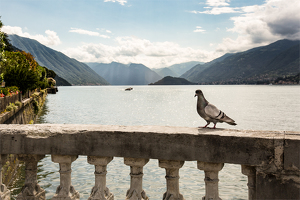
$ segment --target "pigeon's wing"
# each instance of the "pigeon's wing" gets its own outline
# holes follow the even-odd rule
[[[214,105],[209,103],[204,109],[205,112],[210,118],[218,120],[220,122],[226,122],[232,125],[236,125],[235,121],[227,116],[224,112],[220,110],[215,106]]]
[[[219,116],[222,111],[220,111],[217,107],[212,104],[208,103],[208,104],[204,109],[205,113],[211,118],[215,119]]]

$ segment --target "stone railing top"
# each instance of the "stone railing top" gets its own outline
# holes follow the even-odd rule
[[[300,156],[299,152],[300,140],[300,132],[231,130],[227,129],[204,129],[181,127],[157,126],[125,126],[95,125],[53,124],[19,125],[12,124],[8,125],[0,125],[0,154],[46,154],[69,155],[110,156],[121,157],[144,158],[148,158],[164,160],[178,160],[191,161],[196,160],[205,162],[226,163],[231,163],[258,166],[273,163],[279,168],[292,169],[300,169]]]

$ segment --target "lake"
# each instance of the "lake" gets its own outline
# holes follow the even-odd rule
[[[123,91],[128,86],[83,86],[59,87],[57,95],[48,94],[43,113],[38,123],[65,124],[91,124],[114,125],[149,125],[195,127],[207,124],[196,112],[196,99],[194,95],[196,89],[201,89],[209,102],[215,105],[236,121],[237,126],[231,126],[227,124],[217,124],[217,128],[224,128],[254,130],[300,131],[300,86],[239,85],[235,86],[221,85],[197,85],[193,86],[134,86],[132,91]],[[247,199],[248,194],[247,187],[247,177],[241,173],[240,165],[226,164],[219,174],[219,191],[221,199]],[[196,161],[186,162],[180,170],[180,191],[186,200],[199,199],[205,194],[204,172],[197,169]],[[123,164],[123,158],[115,158],[107,167],[107,186],[117,199],[125,199],[126,192],[130,185],[130,167]],[[88,164],[85,156],[79,156],[77,160],[72,163],[72,184],[76,190],[80,192],[80,199],[87,199],[94,184],[94,166]],[[166,190],[165,170],[158,167],[158,160],[152,159],[144,168],[143,188],[150,199],[162,199],[163,194]],[[39,163],[39,184],[47,191],[46,196],[48,200],[54,195],[56,188],[59,184],[59,165],[50,161],[52,157],[48,156]]]

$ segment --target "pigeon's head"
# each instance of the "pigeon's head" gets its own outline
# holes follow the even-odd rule
[[[196,90],[195,92],[195,96],[193,97],[199,96],[203,96],[203,94],[201,90]]]

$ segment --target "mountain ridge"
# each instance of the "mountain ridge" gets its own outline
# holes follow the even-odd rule
[[[60,77],[66,80],[70,83],[74,85],[108,85],[109,83],[102,77],[97,74],[89,67],[85,64],[78,61],[76,59],[70,58],[62,53],[54,50],[46,46],[39,43],[38,41],[16,35],[9,35],[9,38],[12,45],[23,51],[31,53],[35,58],[39,65],[44,66],[54,71]]]
[[[155,82],[162,78],[157,73],[153,71],[149,68],[142,64],[140,64],[132,63],[128,65],[116,62],[112,62],[110,63],[87,63],[94,71],[104,78],[112,85],[146,85],[150,83]]]
[[[200,66],[192,68],[189,73],[187,71],[184,75],[180,76],[192,82],[196,82],[200,84],[250,84],[256,83],[258,81],[276,79],[277,77],[289,75],[296,75],[299,71],[299,40],[291,41],[293,40],[280,40],[268,45],[254,48],[243,52],[232,54],[221,60],[214,62],[204,69],[199,71]],[[190,72],[194,69],[194,73]]]

